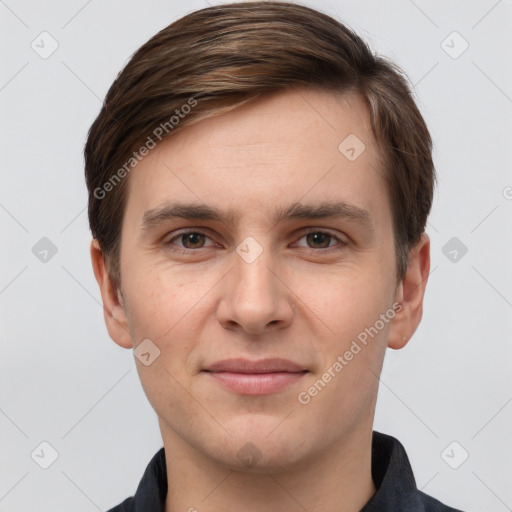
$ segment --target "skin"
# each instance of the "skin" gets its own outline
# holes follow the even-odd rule
[[[144,391],[158,416],[165,450],[169,487],[165,511],[274,511],[357,512],[376,491],[371,476],[371,439],[378,384],[386,347],[398,349],[406,345],[421,320],[423,299],[430,266],[430,247],[427,235],[411,250],[407,275],[397,282],[391,210],[381,171],[378,148],[371,131],[368,111],[360,96],[296,89],[276,93],[234,110],[183,129],[152,150],[130,175],[127,204],[122,229],[120,291],[114,288],[96,239],[90,244],[93,267],[101,292],[110,337],[121,347],[135,348],[147,338],[159,348],[160,356],[147,366],[135,359]],[[271,357],[289,358],[309,370],[299,381],[269,395],[244,395],[224,388],[201,369],[217,360],[240,357],[255,360]],[[173,219],[144,232],[140,223],[145,212],[172,198],[238,210],[232,225],[213,220]],[[272,219],[273,207],[292,203],[317,204],[323,201],[343,201],[368,211],[374,230],[347,219],[293,219],[276,224]],[[310,388],[349,347],[358,334],[374,324],[397,301],[403,307],[308,404],[299,403],[297,394]],[[337,147],[349,134],[356,134],[367,148],[352,162]],[[250,235],[264,251],[249,264],[235,249]],[[249,441],[260,458],[250,467],[236,455]],[[183,228],[203,233],[191,242],[175,234]],[[306,237],[305,227],[340,237]]]

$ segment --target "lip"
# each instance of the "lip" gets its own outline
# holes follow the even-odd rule
[[[229,359],[218,361],[207,367],[203,370],[214,372],[222,372],[245,373],[257,374],[262,373],[289,372],[302,372],[307,370],[302,366],[292,361],[280,358],[271,358],[254,361],[242,358],[238,358],[236,359]]]
[[[299,381],[308,371],[298,364],[288,360],[278,358],[255,361],[240,358],[219,361],[207,367],[202,371],[226,388],[241,394],[256,395],[268,394],[282,389]]]

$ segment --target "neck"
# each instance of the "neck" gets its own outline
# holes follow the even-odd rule
[[[371,475],[371,443],[372,425],[364,429],[359,427],[341,440],[338,445],[332,446],[324,453],[316,454],[314,458],[297,462],[291,470],[268,469],[262,472],[240,469],[239,461],[234,459],[232,467],[227,467],[199,452],[187,444],[170,429],[166,430],[161,423],[165,450],[168,481],[168,492],[164,512],[215,512],[233,510],[252,512],[312,511],[319,512],[359,512],[376,491]]]

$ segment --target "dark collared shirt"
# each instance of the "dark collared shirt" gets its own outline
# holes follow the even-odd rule
[[[360,512],[462,512],[447,506],[417,489],[411,466],[404,447],[398,440],[390,436],[374,431],[372,442],[372,477],[377,491]],[[150,461],[141,480],[134,496],[126,499],[122,503],[107,512],[163,512],[168,489],[166,465],[164,448],[161,448]]]

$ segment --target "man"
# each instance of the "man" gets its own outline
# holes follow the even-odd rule
[[[428,130],[397,67],[371,53],[363,41],[338,21],[307,7],[281,2],[232,3],[191,13],[161,31],[138,50],[115,81],[89,134],[85,149],[93,269],[101,291],[107,328],[112,339],[122,347],[132,348],[143,388],[158,417],[164,446],[151,461],[135,494],[111,511],[323,511],[455,511],[418,490],[403,446],[395,438],[372,431],[378,384],[386,348],[402,349],[421,321],[423,298],[430,266],[429,239],[424,230],[431,204],[435,176]]]

